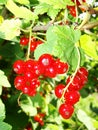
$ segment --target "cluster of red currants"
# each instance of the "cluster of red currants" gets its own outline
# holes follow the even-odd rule
[[[74,17],[76,17],[76,7],[74,6],[70,6],[68,5],[67,7],[70,12],[70,14]],[[78,1],[80,0],[76,0],[76,1],[77,6],[80,6],[82,4]],[[82,2],[86,2],[86,0],[82,0]],[[74,2],[75,4],[75,0],[71,0]]]
[[[71,117],[74,111],[74,104],[76,104],[79,100],[80,96],[79,89],[80,91],[87,82],[87,79],[88,73],[87,69],[83,67],[80,67],[77,72],[75,76],[73,77],[69,76],[66,81],[66,85],[62,84],[57,85],[55,88],[55,94],[58,98],[62,98],[63,95],[64,103],[61,104],[59,108],[59,112],[61,116],[65,119],[67,119]],[[67,91],[66,88],[68,85],[68,87]],[[72,83],[71,81],[72,78]],[[66,91],[65,91],[64,90],[65,89]]]
[[[48,54],[44,54],[40,56],[38,60],[36,60],[30,59],[26,61],[20,60],[15,61],[13,65],[13,69],[16,73],[17,74],[19,75],[17,76],[16,77],[14,81],[15,88],[22,91],[24,94],[28,94],[30,96],[35,96],[37,91],[36,91],[38,87],[39,85],[40,87],[40,82],[39,77],[42,76],[46,77],[53,78],[57,76],[57,74],[61,74],[65,73],[68,69],[68,63],[61,62],[59,59],[55,59],[51,56],[53,55]]]
[[[30,47],[30,51],[33,52],[37,47],[39,45],[43,43],[41,40],[38,40],[33,37],[31,37],[31,41],[30,42],[31,42]],[[28,46],[29,40],[29,38],[28,38],[24,36],[20,38],[20,45],[26,46],[27,44]]]
[[[44,123],[43,119],[45,115],[45,113],[38,113],[38,114],[34,116],[34,120],[40,124],[42,127],[44,124]]]

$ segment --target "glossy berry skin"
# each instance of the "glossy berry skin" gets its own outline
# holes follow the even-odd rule
[[[29,42],[29,38],[27,38],[24,36],[25,37],[21,37],[20,40],[20,44],[26,46]]]
[[[54,60],[52,56],[53,55],[48,54],[44,54],[40,56],[38,60],[38,63],[43,67],[47,67],[51,65],[52,63],[53,65]]]
[[[64,96],[66,104],[70,104],[73,105],[77,103],[79,101],[80,97],[80,93],[77,91],[69,91],[65,93]]]
[[[39,61],[35,61],[33,64],[32,70],[34,74],[35,73],[38,77],[39,76],[42,74],[44,74],[44,68],[45,67],[41,66],[42,65],[37,62]]]
[[[65,104],[61,104],[59,108],[59,112],[61,116],[65,119],[69,119],[72,115],[74,111],[74,107],[72,105],[64,103]]]
[[[26,71],[24,74],[26,80],[29,80],[27,81],[34,79],[32,78],[37,78],[38,76],[32,71]]]
[[[21,74],[24,73],[25,68],[25,64],[23,60],[19,60],[15,61],[13,65],[13,69],[17,74]]]
[[[34,65],[35,61],[35,60],[30,59],[26,61],[25,62],[25,67],[26,71],[31,71]]]
[[[68,88],[69,91],[77,90],[77,91],[81,89],[81,80],[79,76],[77,75],[76,75],[73,80],[70,84]],[[66,85],[67,84],[70,82],[71,78],[70,76],[69,76],[66,81]]]
[[[45,76],[50,77],[48,78],[52,78],[56,77],[57,73],[57,72],[54,66],[52,65],[48,66],[45,70]]]
[[[79,74],[83,75],[88,76],[88,70],[84,67],[80,67],[77,73],[78,73],[79,76]]]
[[[31,53],[32,52],[36,49],[37,45],[37,42],[35,41],[33,42],[31,42],[30,49]]]
[[[61,62],[58,58],[54,63],[54,65],[58,74],[64,74],[68,69],[68,63]]]
[[[65,87],[65,85],[63,84],[58,84],[55,88],[55,95],[59,98],[61,98],[63,93],[63,91]]]
[[[36,77],[34,80],[33,78],[30,82],[30,86],[33,88],[36,88],[40,86],[40,82]]]
[[[14,80],[14,85],[16,89],[21,90],[23,86],[24,88],[25,85],[25,81],[26,83],[24,76],[17,76]]]

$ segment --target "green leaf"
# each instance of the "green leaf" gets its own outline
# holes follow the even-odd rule
[[[82,110],[80,108],[77,112],[77,116],[80,121],[86,126],[88,130],[95,130],[95,129],[91,120],[91,118]]]
[[[44,98],[41,96],[40,95],[38,92],[36,95],[37,96],[31,97],[32,102],[36,108],[37,107],[45,108],[46,104]]]
[[[7,78],[4,74],[3,71],[0,70],[0,86],[8,87],[12,87],[11,86]]]
[[[25,7],[21,6],[20,7],[16,5],[13,1],[14,0],[8,0],[6,6],[7,9],[15,15],[15,17],[22,18],[28,20],[35,20],[37,17],[34,13]]]
[[[0,5],[5,4],[7,1],[8,0],[0,0]]]
[[[11,40],[15,38],[15,37],[20,35],[20,29],[22,22],[21,24],[21,20],[17,19],[13,19],[9,20],[4,20],[2,24],[0,26],[0,38],[6,39],[7,40]]]
[[[46,0],[48,1],[44,0],[37,0],[42,3],[46,3],[53,6],[54,9],[62,9],[66,7],[66,5],[74,5],[72,4],[74,3],[69,0],[61,0],[63,1],[59,0]]]
[[[5,107],[1,99],[0,100],[0,122],[4,120],[5,118]]]
[[[15,60],[19,59],[19,56],[21,59],[24,55],[24,53],[25,52],[21,51],[21,48],[19,44],[14,42],[8,42],[8,43],[2,46],[0,46],[0,54],[3,58],[8,59],[13,63]]]
[[[7,123],[3,122],[0,122],[0,130],[12,130],[12,126]]]
[[[29,5],[30,4],[29,0],[15,0],[13,1],[20,3],[18,4]]]
[[[55,18],[59,11],[59,9],[56,9],[54,10],[53,6],[50,5],[46,3],[39,3],[41,4],[37,4],[39,5],[35,7],[34,13],[37,15],[41,14],[41,15],[45,13],[47,13],[48,16],[50,16],[50,18],[55,19]]]
[[[54,124],[48,124],[45,129],[41,129],[44,130],[63,130],[61,129],[60,128],[58,125]]]
[[[37,113],[37,109],[34,107],[32,102],[30,98],[29,97],[25,97],[27,98],[25,99],[20,102],[20,106],[21,108],[27,115],[32,116],[36,115]]]
[[[85,34],[81,36],[80,39],[80,43],[81,47],[87,55],[95,60],[98,60],[98,55],[96,49],[96,42],[92,40],[94,39],[90,36],[86,34]]]
[[[42,54],[47,53],[51,54],[56,57],[60,58],[61,60],[65,62],[67,61],[69,63],[73,70],[75,70],[77,66],[78,62],[79,55],[77,51],[76,46],[75,44],[77,43],[79,39],[81,34],[79,30],[74,30],[71,28],[67,26],[53,26],[48,29],[46,34],[47,42],[39,46],[37,46],[39,47],[35,50],[34,55],[37,60]],[[81,58],[80,57],[81,61],[81,64],[85,63],[84,62],[84,54],[82,50],[78,48],[79,50],[79,51]]]

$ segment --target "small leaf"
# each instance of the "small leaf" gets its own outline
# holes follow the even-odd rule
[[[98,55],[96,49],[96,43],[97,42],[93,41],[92,37],[86,34],[85,34],[81,36],[80,39],[80,45],[81,47],[87,55],[96,60],[98,60]]]
[[[88,130],[96,130],[94,127],[90,117],[82,110],[80,108],[77,112],[77,116],[80,121],[86,126]]]
[[[0,122],[4,120],[5,118],[5,107],[1,99],[0,100]]]
[[[28,115],[31,116],[33,116],[37,114],[37,110],[33,105],[33,104],[30,98],[28,96],[27,98],[21,101],[20,104],[21,109]]]
[[[22,7],[17,6],[13,1],[14,0],[8,0],[6,6],[7,9],[11,12],[17,17],[19,18],[23,18],[27,20],[35,20],[37,17],[35,14],[25,7],[21,6]]]
[[[6,39],[7,40],[11,40],[15,38],[15,37],[20,35],[20,27],[22,23],[21,24],[21,20],[17,19],[13,19],[9,20],[4,20],[2,24],[0,26],[0,38]]]
[[[12,87],[11,86],[7,78],[1,70],[0,71],[0,86],[8,87]]]
[[[0,122],[0,130],[12,130],[12,126],[7,123],[3,122]]]

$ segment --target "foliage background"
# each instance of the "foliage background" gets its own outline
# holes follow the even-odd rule
[[[98,130],[98,68],[98,40],[97,35],[98,29],[97,24],[98,26],[98,7],[95,5],[96,1],[93,1],[90,5],[92,7],[89,12],[88,10],[85,11],[86,14],[83,21],[79,16],[84,13],[78,8],[78,17],[73,17],[69,12],[66,5],[75,5],[71,0],[46,0],[32,0],[1,0],[0,3],[0,98],[0,130],[25,130],[28,125],[35,130],[71,130]],[[89,71],[88,83],[85,86],[80,92],[81,94],[81,98],[79,102],[75,106],[75,111],[73,115],[70,119],[66,120],[62,119],[58,112],[58,107],[60,103],[54,94],[54,88],[57,83],[65,83],[67,75],[61,75],[53,79],[47,79],[42,81],[42,84],[35,97],[30,97],[26,95],[22,95],[20,98],[20,105],[17,101],[20,95],[20,91],[16,90],[13,83],[16,75],[13,71],[12,66],[14,62],[18,59],[26,60],[26,52],[28,51],[28,47],[24,47],[20,46],[19,41],[22,35],[30,36],[31,35],[39,39],[43,40],[44,44],[38,46],[36,50],[30,54],[30,57],[37,59],[44,53],[48,53],[52,55],[61,59],[61,60],[69,63],[70,67],[68,75],[72,74],[76,69],[80,57],[80,66],[85,66]],[[39,123],[35,122],[33,117],[39,112],[47,113],[44,118],[44,126],[40,126]],[[85,3],[82,5],[86,8],[89,8],[89,4]],[[95,15],[90,12],[91,10],[95,11]],[[77,52],[77,47],[79,50],[79,55]],[[79,29],[74,29],[77,28],[79,27]]]

